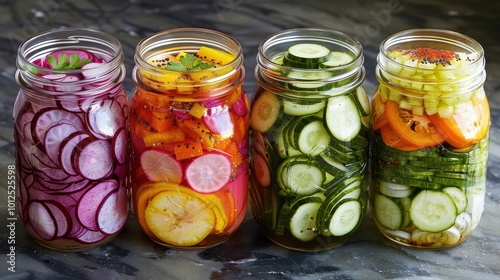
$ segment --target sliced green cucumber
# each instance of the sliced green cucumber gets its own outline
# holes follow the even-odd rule
[[[330,221],[328,229],[332,235],[337,236],[343,236],[353,231],[361,221],[362,213],[362,209],[361,205],[359,201],[355,199],[344,199],[336,206],[333,212],[333,215]]]
[[[279,118],[283,111],[281,102],[278,97],[274,94],[268,91],[263,91],[257,98],[253,104],[251,109],[250,122],[251,127],[256,130],[260,132],[264,132],[268,131]]]
[[[296,44],[290,47],[284,57],[283,64],[287,66],[297,67],[302,68],[318,68],[318,65],[331,59],[331,53],[329,49],[323,46],[318,44],[308,43],[299,43],[301,44]]]
[[[296,80],[289,83],[289,88],[295,90],[308,90],[321,91],[330,89],[332,86],[331,82],[324,82],[323,80],[333,77],[333,73],[327,71],[309,70],[311,71],[303,70],[295,70],[289,72],[286,76],[291,79]]]
[[[321,204],[317,202],[313,202],[311,203],[306,203],[301,205],[291,214],[290,223],[290,231],[293,236],[299,240],[306,242],[312,240],[318,236],[319,232],[316,225],[316,218],[317,212]]]
[[[356,90],[356,94],[352,96],[354,98],[352,98],[362,117],[369,116],[371,115],[371,109],[369,100],[367,95],[363,87],[359,86]]]
[[[326,130],[323,125],[323,121],[319,119],[309,123],[302,127],[297,127],[303,124],[299,124],[296,126],[294,136],[295,145],[303,154],[311,156],[315,156],[323,152],[327,148],[330,141],[331,137]]]
[[[465,194],[460,188],[456,187],[446,187],[441,190],[451,196],[457,208],[457,213],[461,213],[466,210],[467,204],[467,198]]]
[[[413,192],[414,188],[410,186],[399,184],[383,181],[381,181],[378,186],[379,186],[379,191],[383,194],[390,197],[399,198],[406,197],[410,196]]]
[[[457,208],[452,197],[445,192],[432,190],[421,190],[413,199],[410,208],[410,216],[413,223],[418,229],[429,232],[441,232],[453,226],[457,216]]]
[[[288,115],[295,116],[303,116],[317,113],[323,109],[325,107],[326,101],[324,100],[309,102],[304,102],[302,101],[298,102],[287,99],[283,99],[283,101],[284,113]]]
[[[320,169],[318,164],[314,161],[310,163],[307,157],[295,156],[287,159],[278,166],[277,173],[277,183],[285,193],[296,195],[311,195],[321,190],[322,185],[325,180],[325,175],[324,171]]]
[[[320,67],[325,68],[335,67],[339,66],[346,65],[353,61],[354,59],[351,55],[343,52],[333,51],[330,54],[330,59],[320,64]]]
[[[341,95],[328,98],[327,104],[326,106],[324,119],[326,123],[326,126],[331,135],[340,141],[348,142],[357,136],[361,128],[361,122],[360,115],[356,106],[350,97],[345,95]]]
[[[400,206],[396,201],[382,194],[376,194],[374,198],[373,204],[375,219],[385,228],[391,230],[396,230],[400,228],[403,222],[404,214]]]

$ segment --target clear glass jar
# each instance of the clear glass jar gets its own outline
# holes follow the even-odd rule
[[[263,233],[272,241],[286,248],[303,251],[319,251],[343,245],[362,223],[367,205],[368,189],[367,171],[370,123],[371,114],[368,98],[362,86],[365,75],[362,47],[354,38],[336,31],[321,29],[291,29],[271,36],[260,44],[255,75],[259,86],[252,100],[250,121],[251,155],[250,200],[253,214]],[[293,61],[286,61],[291,56],[299,57]],[[321,57],[314,56],[315,51]]]
[[[398,243],[412,247],[437,249],[453,247],[466,239],[478,225],[484,206],[490,112],[487,98],[483,88],[486,76],[483,50],[479,43],[464,35],[447,30],[425,29],[416,29],[401,32],[390,36],[381,44],[376,71],[379,86],[373,97],[372,106],[373,113],[371,150],[372,154],[372,182],[370,192],[370,205],[376,224],[385,236]]]
[[[20,87],[13,111],[15,133],[19,215],[26,229],[35,240],[44,246],[61,251],[75,251],[89,249],[110,241],[119,233],[128,218],[129,197],[126,179],[127,173],[128,137],[127,127],[129,111],[128,98],[122,85],[125,74],[121,45],[118,40],[102,32],[84,29],[61,29],[48,31],[30,38],[21,44],[18,51],[16,79]]]
[[[164,31],[143,39],[136,48],[135,60],[136,64],[133,74],[136,90],[132,98],[131,139],[133,148],[132,171],[133,205],[136,217],[143,231],[155,242],[170,248],[187,249],[196,249],[212,247],[224,242],[238,229],[246,213],[248,189],[248,100],[242,89],[245,73],[243,66],[243,57],[240,44],[229,36],[212,30],[193,28],[178,28]]]

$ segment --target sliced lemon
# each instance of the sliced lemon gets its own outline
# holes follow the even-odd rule
[[[146,208],[145,215],[146,223],[152,232],[161,240],[166,243],[177,246],[190,246],[195,245],[200,242],[207,236],[208,236],[214,227],[215,221],[214,213],[209,206],[204,200],[185,193],[173,191],[165,191],[156,195]]]

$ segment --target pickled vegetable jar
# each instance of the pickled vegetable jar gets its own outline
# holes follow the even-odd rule
[[[19,216],[26,229],[37,242],[49,248],[65,251],[85,250],[106,243],[118,234],[127,220],[129,207],[129,192],[126,184],[128,145],[127,127],[129,112],[128,98],[121,84],[126,74],[123,62],[123,53],[119,41],[106,33],[84,29],[49,30],[31,38],[21,44],[18,51],[16,80],[20,88],[13,110],[15,134]]]
[[[398,33],[388,38],[381,44],[376,75],[380,84],[373,97],[372,106],[372,183],[370,192],[371,208],[377,225],[385,236],[399,244],[423,248],[446,248],[454,246],[465,240],[477,226],[484,208],[484,203],[490,117],[488,101],[483,88],[486,75],[483,49],[476,41],[461,34],[445,30],[417,29]]]
[[[141,40],[136,49],[133,77],[136,87],[132,100],[131,123],[131,140],[133,148],[132,173],[133,200],[135,215],[142,229],[153,241],[170,248],[195,249],[211,247],[228,240],[240,225],[246,213],[248,189],[248,134],[249,112],[247,96],[241,87],[245,76],[241,46],[237,41],[224,34],[211,30],[192,28],[180,28],[161,32]]]
[[[319,251],[343,245],[362,223],[367,205],[368,189],[367,168],[371,112],[368,98],[362,86],[365,74],[362,47],[357,41],[348,35],[331,30],[317,29],[291,29],[271,36],[260,45],[255,74],[259,86],[252,100],[250,119],[251,133],[251,162],[250,195],[252,212],[263,233],[272,241],[286,248],[304,251]]]

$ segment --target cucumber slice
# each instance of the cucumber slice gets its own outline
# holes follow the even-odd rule
[[[292,162],[282,167],[281,172],[277,175],[281,177],[282,183],[284,187],[283,191],[296,195],[310,195],[322,190],[321,187],[325,179],[325,173],[316,165],[312,164],[308,162],[303,162],[299,161],[297,162]]]
[[[320,64],[320,67],[324,68],[335,67],[345,65],[353,61],[354,59],[352,56],[346,53],[334,51],[330,53],[330,59]]]
[[[410,186],[399,184],[383,181],[382,180],[379,184],[379,191],[383,194],[387,196],[397,198],[401,198],[410,196],[413,192],[414,188]]]
[[[318,103],[317,101],[313,102],[298,102],[292,101],[288,99],[283,99],[283,103],[284,113],[288,115],[295,116],[303,116],[317,113],[322,110],[325,106],[326,102],[325,100],[320,100]]]
[[[457,215],[457,208],[452,197],[445,192],[432,190],[423,190],[413,198],[410,208],[410,216],[413,223],[418,229],[429,232],[440,232],[452,227],[455,222]]]
[[[345,95],[330,97],[327,102],[324,119],[327,127],[332,136],[341,141],[348,142],[355,138],[360,131],[361,127],[361,122],[360,115],[357,108],[352,99]]]
[[[290,231],[293,236],[298,239],[305,242],[310,241],[317,237],[319,232],[316,226],[316,218],[317,212],[321,204],[317,202],[310,203],[306,203],[298,207],[295,212],[291,213],[290,224]]]
[[[301,154],[297,156],[293,156],[286,159],[278,166],[276,173],[276,181],[284,195],[311,195],[322,189],[321,188],[321,184],[326,178],[324,171],[320,169],[320,168],[316,161],[310,161],[309,158]],[[294,180],[299,180],[300,185],[294,184]],[[300,169],[304,167],[312,167],[302,170]],[[310,176],[309,180],[304,178]],[[295,166],[300,163],[302,165]]]
[[[367,95],[363,87],[359,86],[356,90],[356,92],[355,97],[353,94],[353,100],[356,106],[363,117],[372,115],[371,114],[371,109],[369,100]]]
[[[285,57],[287,57],[291,60],[299,62],[312,62],[321,63],[329,60],[331,51],[327,48],[323,46],[318,44],[308,43],[299,43],[301,44],[296,44],[290,47]]]
[[[380,224],[385,228],[391,230],[396,230],[400,228],[403,221],[403,214],[402,210],[396,201],[384,195],[380,194],[376,194],[373,203],[375,217]]]
[[[360,202],[355,199],[346,199],[341,201],[334,211],[333,215],[328,228],[331,234],[335,236],[343,236],[351,232],[356,228],[360,221],[362,216],[362,208]]]
[[[265,132],[270,129],[273,125],[279,118],[283,111],[281,102],[276,95],[268,91],[263,91],[258,97],[255,101],[252,106],[250,118],[250,124],[252,128],[260,132]]]
[[[467,204],[467,198],[465,194],[460,188],[456,187],[446,187],[441,190],[451,196],[457,208],[457,213],[461,213],[466,210]]]
[[[330,83],[320,81],[330,78],[334,75],[330,72],[326,71],[296,71],[290,71],[287,75],[287,77],[296,81],[290,83],[289,86],[290,89],[299,90],[307,90],[322,91],[330,89],[333,85]]]
[[[323,121],[319,119],[301,127],[295,127],[294,139],[296,145],[301,152],[307,155],[311,156],[315,156],[320,154],[327,148],[330,141],[331,137],[326,130],[323,125]]]

